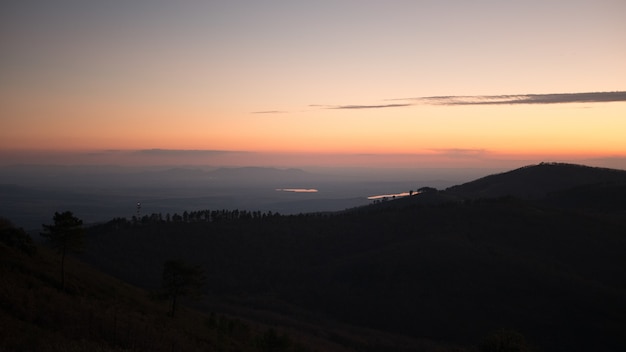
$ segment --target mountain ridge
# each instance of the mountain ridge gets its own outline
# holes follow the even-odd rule
[[[541,163],[536,165],[530,165],[502,173],[489,175],[463,184],[447,188],[445,192],[464,198],[490,198],[509,195],[523,198],[534,199],[545,197],[550,193],[592,184],[626,184],[626,170],[586,166],[577,164],[561,163]]]

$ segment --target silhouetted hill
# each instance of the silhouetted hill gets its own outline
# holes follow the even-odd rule
[[[443,191],[441,191],[431,188],[423,192],[417,192],[413,195],[393,198],[378,199],[367,205],[345,210],[349,212],[361,211],[365,209],[372,211],[380,210],[401,209],[408,207],[423,206],[433,206],[448,203],[457,202],[463,200],[459,196]]]
[[[536,351],[620,351],[625,349],[626,311],[626,218],[587,210],[588,200],[619,210],[623,200],[608,198],[610,192],[601,193],[602,187],[612,187],[620,182],[625,172],[559,164],[528,167],[489,177],[455,188],[460,192],[432,190],[418,195],[370,205],[343,212],[286,216],[232,212],[217,213],[207,221],[152,222],[141,225],[117,221],[91,229],[86,260],[108,272],[146,287],[158,285],[160,263],[169,258],[185,258],[202,264],[208,275],[213,306],[233,309],[243,316],[254,316],[262,311],[324,331],[335,331],[333,339],[357,350],[388,350],[371,344],[371,335],[395,334],[411,340],[401,350],[424,350],[423,341],[444,341],[471,349],[493,330],[511,329],[525,336]],[[369,341],[365,336],[346,338],[345,329],[333,330],[336,323],[368,331]],[[579,192],[583,199],[566,209],[559,204]],[[527,195],[532,190],[543,200],[523,199],[508,195],[517,191]],[[476,195],[476,199],[460,197],[461,191]]]
[[[505,331],[503,339],[526,338],[526,347],[518,351],[626,351],[623,334],[626,329],[626,232],[624,171],[560,164],[541,164],[487,177],[443,191],[436,190],[340,212],[291,215],[233,210],[193,212],[167,220],[154,215],[138,223],[120,218],[88,228],[86,251],[80,257],[98,269],[148,290],[160,288],[163,263],[176,258],[201,265],[207,275],[207,299],[194,306],[205,312],[222,312],[287,332],[319,351],[490,351],[480,347],[486,336],[495,331]],[[0,331],[0,339],[15,346],[28,338],[22,331],[75,343],[76,337],[90,332],[89,309],[103,320],[104,331],[119,331],[109,318],[116,312],[105,307],[116,307],[133,312],[139,306],[142,313],[130,313],[127,327],[146,347],[161,339],[193,335],[187,343],[209,344],[208,350],[259,350],[259,338],[276,339],[277,334],[255,334],[226,326],[222,331],[210,320],[195,320],[181,328],[146,312],[155,306],[136,297],[127,304],[125,287],[109,286],[107,278],[85,268],[73,272],[70,286],[81,303],[64,309],[73,300],[51,295],[55,284],[53,259],[34,265],[0,245],[3,283],[0,309],[4,309],[3,326],[13,326],[8,332]],[[116,335],[80,342],[90,347],[126,348],[130,342]],[[74,330],[49,330],[56,324],[81,327]],[[56,308],[51,308],[38,297],[52,297]],[[92,293],[104,301],[89,304]],[[282,347],[273,350],[297,351],[296,346]],[[185,349],[167,342],[167,350]],[[213,337],[195,335],[198,328]]]
[[[555,163],[543,163],[538,165],[528,166],[507,172],[488,176],[460,185],[447,188],[447,193],[465,198],[490,198],[510,195],[523,198],[534,199],[546,197],[550,193],[588,185],[626,185],[626,171],[571,164]]]
[[[616,213],[616,215],[622,215],[626,217],[626,183],[603,183],[599,184],[592,184],[580,186],[561,191],[557,191],[550,194],[544,199],[544,203],[554,206],[565,208],[608,213]]]

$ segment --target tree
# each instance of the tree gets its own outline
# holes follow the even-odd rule
[[[17,228],[10,220],[0,217],[0,241],[6,245],[17,248],[22,251],[30,255],[34,255],[37,249],[31,237],[21,228]]]
[[[205,283],[205,275],[200,265],[192,265],[179,260],[171,260],[164,263],[163,272],[162,274],[164,295],[171,301],[171,307],[170,314],[173,318],[175,314],[177,301],[179,297],[186,296],[190,296],[196,298],[202,295],[202,289]]]
[[[48,239],[54,249],[55,247],[61,256],[61,288],[65,289],[65,276],[64,263],[66,255],[69,251],[78,252],[83,246],[83,240],[84,232],[82,220],[76,217],[69,211],[62,212],[64,213],[55,212],[53,219],[54,223],[53,225],[43,225],[44,231],[41,235]]]
[[[279,335],[275,329],[269,328],[265,333],[257,338],[257,345],[261,351],[277,351],[275,352],[284,351],[288,351],[292,345],[292,342],[288,335],[285,334]]]
[[[480,352],[529,352],[531,350],[524,336],[520,333],[514,330],[502,329],[489,334],[485,339],[480,347]]]

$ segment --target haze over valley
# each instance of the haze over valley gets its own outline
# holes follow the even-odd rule
[[[368,204],[382,195],[398,194],[425,187],[433,187],[441,189],[488,174],[497,170],[483,169],[384,169],[362,168],[319,168],[308,171],[293,168],[285,169],[261,167],[241,167],[221,168],[193,166],[171,167],[89,166],[19,165],[0,166],[0,213],[27,229],[38,230],[42,223],[48,222],[51,214],[62,209],[73,209],[86,223],[97,223],[116,217],[142,216],[161,213],[163,217],[184,211],[234,209],[253,211],[267,211],[289,214],[313,212],[337,211]],[[316,192],[294,192],[299,190],[316,190]],[[137,209],[138,201],[142,205]]]

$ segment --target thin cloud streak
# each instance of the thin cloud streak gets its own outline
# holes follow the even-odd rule
[[[473,105],[528,105],[535,104],[540,105],[574,103],[595,103],[618,102],[626,102],[626,91],[615,91],[611,92],[594,92],[572,93],[530,94],[496,95],[439,96],[408,98],[386,99],[386,101],[411,101],[411,103],[374,104],[370,105],[333,105],[311,104],[307,107],[331,110],[344,110],[377,109],[407,107],[419,105],[439,105],[450,106]],[[251,112],[254,114],[272,114],[289,113],[288,111],[277,110]]]
[[[258,111],[250,112],[253,114],[278,114],[287,113],[287,111],[275,110],[271,110],[267,111]]]
[[[217,150],[188,149],[160,149],[157,148],[153,149],[144,149],[135,151],[135,153],[143,155],[156,156],[185,156],[183,155],[192,156],[208,156],[230,154],[251,153],[246,151]]]
[[[403,104],[394,104],[372,105],[344,105],[327,107],[327,109],[375,109],[388,108],[405,107],[413,105],[414,104],[405,103]]]
[[[444,155],[453,158],[467,158],[482,157],[491,153],[485,149],[478,149],[456,148],[449,148],[443,149],[430,149],[439,155]]]
[[[617,91],[615,92],[595,92],[573,93],[535,94],[505,95],[490,95],[468,96],[442,96],[424,97],[408,99],[397,99],[400,100],[410,100],[419,101],[425,104],[434,105],[507,105],[530,104],[552,104],[575,103],[621,102],[626,101],[626,91]]]

